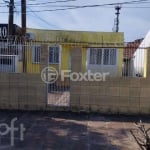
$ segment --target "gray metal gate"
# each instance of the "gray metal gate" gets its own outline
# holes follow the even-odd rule
[[[48,105],[57,106],[69,106],[70,104],[70,85],[69,80],[67,84],[64,84],[64,83],[60,81],[56,81],[56,82],[48,84]]]
[[[49,46],[48,49],[48,67],[46,68],[48,80],[49,82],[47,84],[47,104],[50,106],[66,107],[70,106],[70,78],[68,77],[64,77],[66,78],[62,79],[62,75],[61,73],[63,70],[61,66],[62,65],[61,58],[62,57],[60,51],[60,46],[56,45],[52,46]],[[71,62],[67,62],[68,64]]]

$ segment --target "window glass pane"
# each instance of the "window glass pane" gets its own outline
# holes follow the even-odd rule
[[[103,63],[104,65],[108,65],[109,63],[109,49],[104,49],[103,58]]]
[[[110,49],[110,65],[115,65],[116,63],[116,49]]]
[[[96,49],[92,48],[90,50],[90,64],[95,64],[96,54]]]
[[[102,49],[97,49],[96,62],[96,64],[101,64],[102,58]]]
[[[0,58],[0,64],[5,65],[11,65],[12,63],[12,62],[11,58]]]
[[[49,63],[53,63],[53,54],[54,56],[53,52],[53,48],[51,46],[49,49]]]
[[[59,47],[55,47],[54,50],[54,63],[59,63]]]
[[[40,62],[41,48],[40,46],[33,46],[32,56],[33,54],[32,58],[34,59],[32,60],[34,64],[35,63],[39,63]]]
[[[35,62],[40,62],[40,47],[39,46],[35,48]]]
[[[49,63],[59,63],[59,47],[57,46],[53,47],[49,47]]]

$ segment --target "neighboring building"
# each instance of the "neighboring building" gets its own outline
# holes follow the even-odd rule
[[[150,47],[150,30],[145,37],[144,39],[142,38],[143,39],[138,39],[132,42],[129,42],[126,46],[124,52],[124,56],[123,54],[124,60],[123,58],[124,62],[123,73],[124,76],[141,77],[146,77],[147,65],[147,48]]]
[[[104,32],[99,32],[77,31],[69,31],[49,30],[27,29],[29,42],[27,42],[25,46],[26,66],[26,71],[29,73],[40,73],[40,65],[39,65],[41,54],[41,44],[44,43],[48,45],[49,56],[48,57],[48,64],[56,68],[60,73],[60,70],[66,70],[71,68],[71,50],[75,47],[80,47],[82,51],[82,71],[85,72],[90,69],[93,72],[109,72],[111,76],[122,76],[123,53],[124,37],[124,33]],[[18,54],[19,63],[19,71],[17,72],[22,72],[23,60],[23,53]]]
[[[125,48],[123,54],[123,63],[124,61],[123,68],[123,76],[133,76],[133,66],[134,54],[137,49],[143,40],[143,37],[142,39],[138,39],[132,42],[128,42],[125,46]]]
[[[147,48],[149,48],[150,46],[150,31],[149,31],[139,46],[134,53],[133,58],[134,58],[133,61],[133,75],[136,76],[142,77],[146,77],[147,65]]]
[[[20,41],[19,37],[21,37],[21,28],[15,24],[13,26],[13,32],[11,37],[7,35],[9,34],[8,29],[8,24],[0,24],[0,72],[21,72],[21,67],[20,56],[22,52],[22,43]],[[18,43],[18,39],[19,41],[21,43]]]

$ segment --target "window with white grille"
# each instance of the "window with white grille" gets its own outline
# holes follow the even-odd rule
[[[37,45],[35,46],[33,46],[32,49],[32,62],[35,63],[39,63],[40,62],[41,52],[41,46]]]
[[[8,43],[4,42],[0,42],[0,54],[3,55],[18,55],[19,57],[18,56],[19,60],[20,62],[22,59],[22,51],[23,45],[19,44],[9,45],[8,47]]]
[[[98,65],[116,65],[117,54],[117,50],[113,48],[90,48],[89,64]]]
[[[50,46],[49,49],[49,63],[52,64],[59,64],[60,60],[59,57],[60,59],[60,46]]]
[[[6,55],[2,54],[4,55],[0,55],[0,72],[18,72],[18,66],[19,56],[17,55]]]

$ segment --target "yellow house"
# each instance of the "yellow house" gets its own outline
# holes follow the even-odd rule
[[[82,71],[85,72],[90,69],[93,72],[108,72],[113,76],[121,76],[122,74],[123,49],[124,39],[124,34],[122,33],[108,32],[99,32],[77,31],[66,31],[54,30],[32,29],[28,29],[27,31],[29,36],[33,41],[29,43],[29,45],[27,49],[26,48],[27,56],[27,72],[30,73],[39,73],[40,71],[39,61],[40,59],[40,46],[44,43],[48,45],[49,56],[48,57],[48,64],[60,71],[61,70],[65,70],[70,69],[71,63],[70,65],[71,59],[71,50],[75,47],[80,47],[82,51]]]

